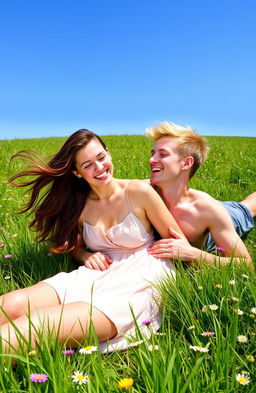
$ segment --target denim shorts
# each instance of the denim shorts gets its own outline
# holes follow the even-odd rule
[[[228,212],[233,222],[236,231],[240,237],[246,234],[254,225],[254,219],[250,211],[246,206],[239,202],[228,201],[224,202],[220,201]],[[214,250],[216,247],[216,245],[210,233],[209,233],[204,245],[203,249],[209,252]]]

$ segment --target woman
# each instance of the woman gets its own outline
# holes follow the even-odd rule
[[[160,325],[160,314],[154,298],[156,293],[152,283],[160,278],[167,272],[175,276],[173,265],[168,259],[157,259],[148,254],[147,249],[154,239],[152,232],[152,224],[163,238],[169,237],[167,229],[170,225],[176,232],[182,233],[172,216],[156,192],[147,184],[142,181],[117,179],[113,177],[113,167],[110,154],[104,143],[98,136],[87,130],[79,130],[70,136],[58,153],[46,165],[32,152],[24,151],[14,155],[27,160],[33,166],[26,170],[13,176],[10,180],[11,184],[18,186],[31,186],[31,198],[24,210],[34,212],[35,216],[30,225],[38,232],[37,240],[48,240],[55,252],[70,252],[83,265],[70,273],[60,273],[30,287],[14,291],[4,295],[0,299],[4,312],[1,316],[1,332],[5,352],[10,350],[8,341],[14,349],[18,347],[16,328],[27,338],[32,337],[32,347],[36,340],[36,330],[49,329],[60,343],[75,347],[82,343],[92,320],[102,351],[126,347],[127,343],[123,335],[134,334],[134,317],[140,327],[145,320],[152,320],[152,329],[157,330]],[[15,184],[14,180],[27,175],[34,176],[31,181]],[[32,323],[32,336],[29,330],[29,318]],[[8,318],[14,322],[15,327],[9,322]]]

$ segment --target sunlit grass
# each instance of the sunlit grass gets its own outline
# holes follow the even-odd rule
[[[160,333],[147,340],[139,335],[133,339],[138,345],[131,346],[128,350],[101,355],[98,351],[87,354],[81,354],[78,349],[71,355],[62,353],[65,347],[60,347],[51,335],[46,336],[38,330],[38,347],[33,352],[25,345],[21,336],[20,351],[16,355],[17,366],[13,367],[8,356],[0,356],[0,392],[35,392],[64,393],[77,391],[92,392],[118,392],[122,391],[148,393],[251,392],[255,392],[256,336],[256,314],[252,311],[256,306],[256,290],[255,273],[248,271],[245,266],[237,267],[231,263],[226,269],[201,265],[196,268],[186,268],[178,265],[176,284],[166,279],[161,285],[163,316],[163,322]],[[60,271],[69,271],[77,267],[68,255],[52,255],[45,244],[34,244],[34,233],[28,230],[29,217],[25,215],[16,215],[17,211],[27,199],[27,190],[9,187],[5,182],[9,176],[22,168],[22,164],[15,160],[9,168],[9,157],[20,149],[33,149],[47,156],[52,155],[63,143],[66,138],[49,138],[45,139],[1,141],[0,218],[0,259],[1,293],[33,284]],[[224,200],[241,200],[248,194],[255,191],[256,143],[255,138],[210,137],[211,152],[208,159],[192,181],[191,186],[208,192],[216,198]],[[151,143],[143,136],[105,136],[103,138],[112,153],[116,177],[133,178],[145,178],[149,175],[148,162]],[[254,228],[245,240],[255,262],[256,255],[256,231]],[[76,371],[89,376],[88,381],[79,385],[72,377]],[[44,382],[33,382],[30,378],[30,374],[45,374],[49,378]],[[238,373],[249,377],[249,383],[243,385],[236,380]],[[85,339],[84,346],[95,345],[94,340]],[[127,389],[117,386],[123,378],[129,378],[122,383],[127,385]],[[244,336],[248,339],[244,342],[239,341],[238,336]],[[215,334],[203,336],[203,332],[211,332]],[[247,379],[239,378],[242,382]],[[204,352],[201,348],[209,350]]]

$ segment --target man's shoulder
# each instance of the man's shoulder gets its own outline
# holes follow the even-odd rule
[[[194,189],[190,189],[190,197],[191,205],[193,205],[195,209],[199,211],[201,213],[199,214],[206,213],[208,217],[212,215],[212,214],[216,214],[216,211],[223,208],[220,202],[214,198],[209,194],[205,192]]]

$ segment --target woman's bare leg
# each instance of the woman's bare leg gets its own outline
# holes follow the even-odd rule
[[[253,193],[249,195],[243,200],[240,202],[242,203],[248,207],[251,212],[252,216],[255,217],[256,215],[256,192],[253,192]]]
[[[84,302],[75,302],[70,304],[52,306],[39,309],[32,311],[29,316],[24,315],[13,321],[15,326],[28,342],[31,336],[31,347],[33,348],[38,340],[38,336],[37,332],[42,333],[46,333],[50,332],[52,338],[58,338],[58,342],[61,344],[65,343],[74,347],[78,347],[79,343],[83,342],[92,320],[99,342],[105,341],[113,337],[117,334],[117,330],[113,322],[108,319],[107,316],[89,304]],[[2,326],[1,331],[3,351],[7,353],[19,348],[19,340],[17,335],[17,331],[11,323],[7,323]]]
[[[45,283],[39,283],[37,284],[23,289],[19,289],[0,296],[0,311],[0,326],[8,322],[8,319],[2,311],[2,308],[7,315],[8,315],[9,319],[14,320],[27,313],[31,311],[45,307],[55,306],[61,303],[55,290],[49,285]]]

